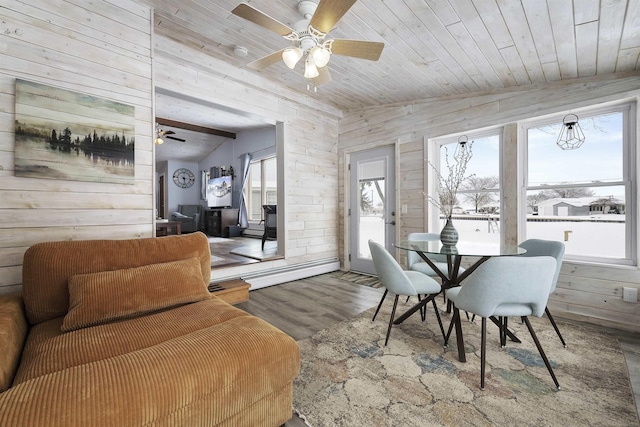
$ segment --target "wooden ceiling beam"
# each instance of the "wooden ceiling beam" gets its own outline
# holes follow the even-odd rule
[[[228,138],[236,139],[236,133],[232,132],[225,131],[213,128],[206,127],[185,123],[167,119],[161,118],[156,118],[156,122],[160,125],[198,132],[205,133]]]

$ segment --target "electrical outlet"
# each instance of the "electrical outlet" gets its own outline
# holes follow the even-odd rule
[[[401,213],[403,214],[407,214],[408,212],[408,205],[406,204],[402,204],[401,207]]]
[[[623,287],[623,300],[624,302],[637,303],[638,301],[638,290],[637,288],[627,287]]]

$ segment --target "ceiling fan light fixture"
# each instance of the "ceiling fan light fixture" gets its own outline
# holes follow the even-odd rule
[[[313,79],[319,76],[319,72],[312,58],[307,57],[307,59],[305,63],[305,68],[304,77],[308,79]]]
[[[164,143],[164,140],[160,137],[158,136],[155,141],[156,146],[157,145],[160,145]]]
[[[325,67],[328,63],[330,59],[331,54],[328,50],[321,46],[316,46],[312,48],[309,54],[311,55],[316,66],[320,68]]]
[[[290,48],[283,50],[282,57],[284,62],[289,69],[294,69],[299,60],[302,58],[303,54],[302,49],[295,47],[297,48]]]

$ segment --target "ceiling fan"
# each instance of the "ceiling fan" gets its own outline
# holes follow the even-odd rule
[[[384,43],[349,39],[326,39],[327,35],[347,11],[352,7],[356,0],[322,0],[318,3],[308,0],[298,2],[298,11],[305,18],[296,23],[293,29],[245,3],[241,3],[232,10],[233,14],[270,30],[293,42],[293,47],[285,48],[250,63],[247,67],[258,70],[262,70],[282,60],[290,69],[294,69],[297,63],[304,58],[305,69],[304,77],[311,80],[316,87],[332,80],[327,66],[332,54],[377,61],[384,47]]]
[[[165,143],[163,138],[170,139],[182,142],[184,142],[187,140],[173,136],[170,136],[177,134],[173,131],[169,130],[163,130],[158,126],[157,125],[156,130],[157,135],[156,138],[155,143],[158,145]]]

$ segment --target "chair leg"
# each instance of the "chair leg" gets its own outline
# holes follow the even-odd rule
[[[500,329],[500,344],[502,348],[505,348],[506,346],[507,331],[508,325],[508,317],[499,317]]]
[[[545,312],[556,332],[562,344],[566,349],[568,347],[567,346],[557,326],[555,321],[548,308],[545,308]]]
[[[420,308],[421,320],[424,322],[426,319],[426,302],[425,305]],[[417,296],[418,297],[418,301],[421,302],[422,300],[422,299],[419,293]],[[425,294],[425,298],[427,297]]]
[[[542,358],[555,384],[557,389],[560,390],[560,386],[555,375],[546,355],[528,319],[529,318],[525,316],[523,319],[531,335]]]
[[[385,348],[387,345],[393,323],[394,318],[397,305],[399,297],[399,295],[395,295],[394,303],[389,323],[385,341]]]
[[[372,319],[372,321],[374,321],[380,309],[383,302],[387,295],[388,291],[389,290],[385,289],[384,293],[376,310]]]
[[[485,389],[485,376],[486,354],[486,317],[482,317],[481,326],[481,380],[480,389],[483,390]]]
[[[435,297],[433,300],[432,298],[432,303],[439,325],[444,340],[445,339],[446,339],[445,333],[441,319],[440,314],[435,301]],[[426,312],[426,307],[425,310]]]
[[[444,344],[445,349],[448,345],[448,341],[450,337],[456,321],[456,317],[459,316],[459,312],[454,306],[453,315],[447,333],[445,337]]]

